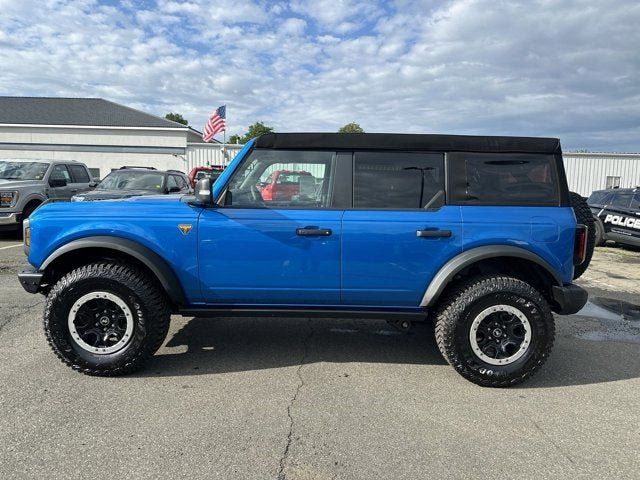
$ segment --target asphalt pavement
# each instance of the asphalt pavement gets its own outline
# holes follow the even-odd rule
[[[381,321],[312,319],[193,319],[174,317],[166,343],[142,372],[122,378],[93,378],[72,371],[57,360],[44,340],[41,324],[43,297],[24,293],[14,274],[25,262],[18,240],[3,237],[0,246],[0,478],[79,478],[98,477],[155,478],[290,479],[549,478],[640,478],[640,312],[632,307],[640,304],[640,252],[616,248],[597,249],[594,263],[581,282],[589,289],[593,302],[583,314],[557,318],[557,340],[547,365],[526,384],[510,389],[483,389],[464,380],[440,357],[429,324],[419,325],[404,335]]]

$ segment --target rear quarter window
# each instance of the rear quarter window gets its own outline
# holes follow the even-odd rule
[[[555,206],[559,205],[559,188],[554,156],[537,154],[463,153],[451,153],[447,155],[449,161],[451,204],[478,205]]]

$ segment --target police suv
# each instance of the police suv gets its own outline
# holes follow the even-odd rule
[[[596,245],[602,245],[605,241],[609,240],[628,245],[640,246],[640,186],[635,188],[613,189],[594,191],[588,199],[588,204],[595,218],[596,240]]]

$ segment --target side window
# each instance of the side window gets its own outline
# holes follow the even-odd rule
[[[335,159],[335,152],[312,151],[261,150],[255,149],[229,182],[225,199],[226,205],[250,208],[255,207],[284,207],[325,208],[330,206],[331,188]],[[272,183],[272,178],[277,178],[276,183]],[[285,181],[280,181],[281,175]]]
[[[57,180],[65,180],[69,183],[71,183],[71,177],[67,168],[65,165],[54,165],[50,178],[50,179]]]
[[[176,177],[175,175],[176,181],[178,186],[181,190],[187,188],[187,184],[185,180],[182,176],[178,175]]]
[[[633,194],[623,194],[619,193],[614,195],[613,199],[611,201],[610,206],[618,207],[623,208],[629,208],[632,198]]]
[[[91,177],[94,181],[99,181],[101,177],[99,168],[89,168],[89,170]]]
[[[168,175],[167,180],[167,187],[168,191],[171,191],[173,189],[179,188],[177,183],[176,178],[174,175]]]
[[[90,183],[90,179],[88,174],[86,170],[83,166],[79,165],[69,165],[67,166],[70,171],[75,183]]]
[[[633,198],[631,202],[631,209],[640,210],[640,193],[636,193]]]
[[[559,192],[554,155],[528,154],[473,153],[452,153],[448,155],[451,179],[451,198],[453,203],[473,205],[496,205],[553,206],[559,204]]]
[[[442,206],[444,202],[444,154],[409,153],[399,152],[356,152],[354,160],[353,189],[353,208],[421,209],[426,207],[435,208]]]

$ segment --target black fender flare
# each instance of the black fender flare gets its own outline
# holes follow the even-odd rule
[[[552,266],[538,255],[522,248],[505,245],[489,245],[470,249],[459,254],[455,257],[451,259],[440,268],[428,286],[420,304],[421,307],[427,307],[433,305],[445,288],[455,276],[455,275],[466,267],[484,259],[500,257],[512,257],[524,259],[535,263],[545,269],[551,276],[558,287],[563,285],[562,280]]]
[[[171,301],[178,306],[185,305],[185,296],[181,285],[175,273],[162,257],[150,249],[134,241],[119,237],[107,236],[93,236],[74,240],[56,249],[44,260],[39,269],[43,272],[56,260],[64,255],[74,251],[90,248],[99,248],[117,251],[133,257],[145,265],[156,277],[168,295]]]

